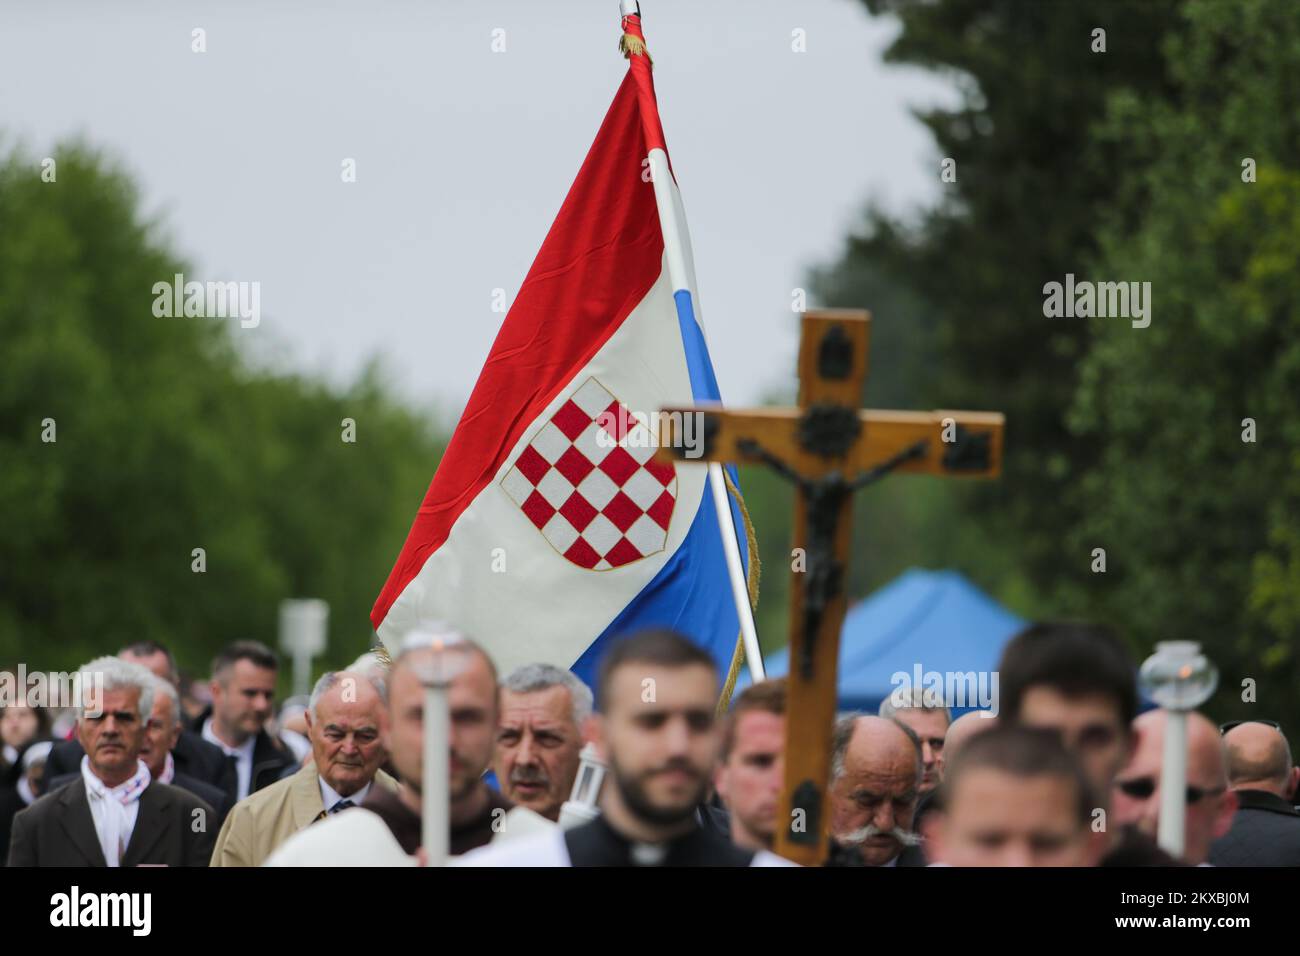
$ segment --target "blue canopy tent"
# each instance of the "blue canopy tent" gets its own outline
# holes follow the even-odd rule
[[[958,572],[911,569],[849,610],[842,629],[839,661],[838,692],[840,711],[874,711],[896,686],[893,675],[903,671],[912,682],[917,672],[984,674],[987,685],[1007,641],[1025,626],[1025,622],[978,589]],[[767,674],[773,678],[789,672],[788,649],[783,649],[765,658]],[[979,705],[971,699],[966,707],[954,707],[954,715]],[[737,690],[750,683],[746,673],[738,683]]]

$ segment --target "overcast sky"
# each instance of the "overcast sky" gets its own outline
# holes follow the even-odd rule
[[[78,134],[111,153],[139,182],[146,207],[201,279],[260,281],[262,324],[235,332],[255,356],[344,382],[377,355],[403,396],[459,414],[504,315],[491,310],[493,288],[513,298],[580,164],[627,66],[617,52],[618,0],[297,0],[0,2],[0,135],[43,158],[59,141]],[[901,211],[932,201],[938,189],[938,157],[911,108],[956,101],[951,85],[920,72],[882,65],[881,54],[898,29],[893,21],[871,19],[857,0],[642,0],[664,129],[691,226],[703,313],[724,399],[736,405],[792,383],[797,330],[789,299],[810,266],[833,258],[869,196]],[[357,182],[341,181],[343,159],[356,159]],[[191,51],[193,29],[206,30],[206,53]],[[806,31],[806,53],[790,49],[795,29]],[[504,29],[505,53],[492,52],[493,30]]]

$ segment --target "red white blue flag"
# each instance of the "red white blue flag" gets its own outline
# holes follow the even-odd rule
[[[543,661],[570,668],[590,683],[607,642],[646,626],[671,626],[710,650],[724,675],[736,664],[740,623],[733,594],[748,573],[750,540],[742,529],[730,579],[724,541],[745,526],[736,503],[722,490],[722,470],[702,464],[665,465],[654,461],[653,415],[658,409],[720,399],[699,316],[693,263],[681,201],[668,158],[638,17],[624,16],[625,39],[632,37],[628,72],[505,321],[371,617],[378,634],[391,649],[420,622],[445,621],[484,644],[503,673],[526,662]]]

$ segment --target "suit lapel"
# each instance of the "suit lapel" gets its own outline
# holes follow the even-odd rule
[[[108,867],[102,850],[89,805],[89,797],[84,780],[79,774],[76,780],[64,789],[59,799],[64,808],[59,817],[61,824],[73,844],[91,866]]]
[[[162,784],[151,783],[140,796],[136,820],[128,846],[121,860],[121,867],[135,866],[145,861],[148,855],[164,837],[171,823],[170,817],[167,811],[171,803],[171,798]]]
[[[325,813],[317,771],[314,764],[309,764],[297,773],[293,779],[290,799],[294,830],[301,830],[322,817]]]

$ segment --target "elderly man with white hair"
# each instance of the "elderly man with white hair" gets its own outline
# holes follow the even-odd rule
[[[362,803],[374,785],[396,791],[396,780],[379,768],[387,757],[382,740],[387,718],[385,685],[381,679],[352,671],[328,672],[314,686],[306,716],[313,758],[294,774],[253,794],[233,807],[220,831],[210,865],[215,866],[260,866],[286,839],[317,821]]]
[[[204,824],[213,819],[213,808],[189,792],[155,781],[140,756],[156,692],[156,677],[142,666],[112,656],[93,660],[79,670],[77,686],[82,688],[77,733],[85,752],[79,777],[44,796],[14,818],[8,861],[10,866],[205,866],[212,848],[212,829]]]
[[[519,666],[502,683],[500,721],[496,735],[493,767],[502,793],[517,805],[524,806],[553,821],[558,821],[561,807],[570,794],[579,768],[579,755],[584,743],[584,730],[593,710],[593,692],[571,672],[543,662]]]

